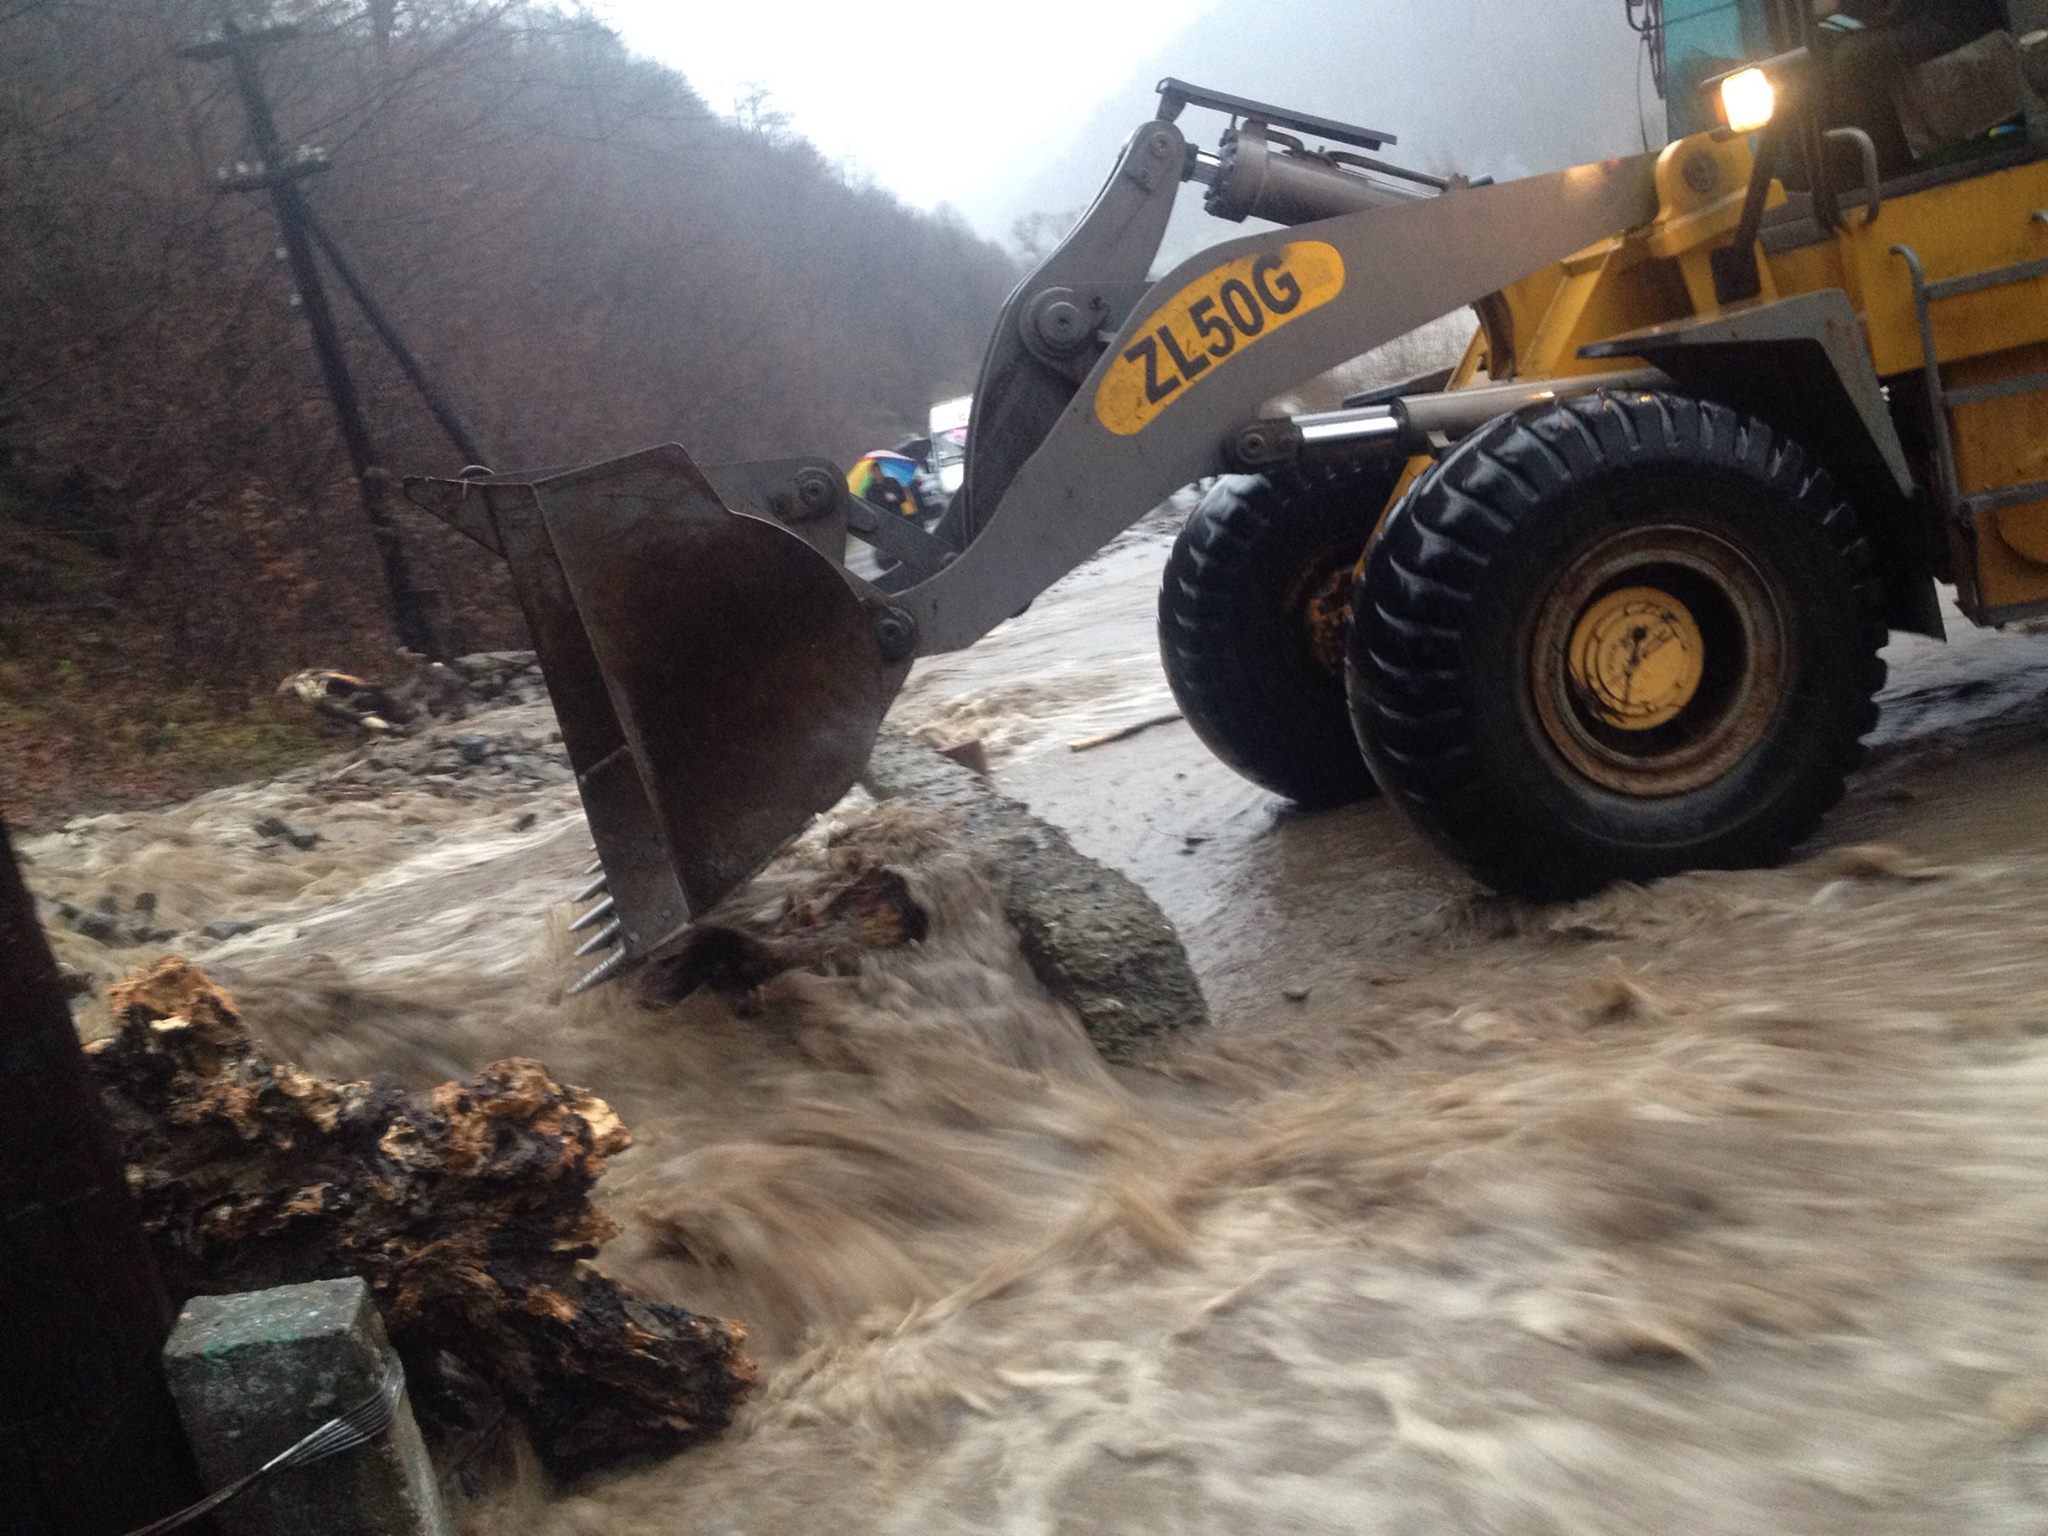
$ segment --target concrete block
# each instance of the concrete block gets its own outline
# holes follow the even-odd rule
[[[366,1283],[353,1278],[193,1299],[185,1306],[164,1352],[166,1372],[205,1485],[213,1490],[253,1470],[323,1423],[374,1393],[393,1354]],[[393,1423],[373,1441],[310,1465],[278,1471],[226,1506],[215,1518],[226,1536],[453,1536],[433,1468],[407,1400],[401,1397]]]

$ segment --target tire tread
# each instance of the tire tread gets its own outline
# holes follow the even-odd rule
[[[1772,863],[1811,834],[1841,797],[1878,714],[1875,696],[1885,681],[1882,581],[1855,514],[1799,445],[1719,404],[1656,392],[1620,394],[1604,391],[1499,419],[1468,437],[1416,481],[1385,525],[1357,589],[1350,666],[1353,725],[1381,783],[1432,842],[1497,891],[1540,897],[1578,895],[1613,878],[1642,877],[1594,857],[1583,871],[1566,870],[1470,791],[1481,753],[1461,652],[1482,575],[1515,540],[1530,536],[1560,495],[1604,473],[1639,464],[1696,466],[1704,471],[1743,473],[1771,489],[1825,534],[1831,560],[1861,612],[1853,696],[1834,700],[1820,769],[1788,789],[1771,813],[1736,828],[1701,861],[1723,866]]]

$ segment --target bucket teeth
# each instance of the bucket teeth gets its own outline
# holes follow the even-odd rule
[[[622,924],[615,920],[608,923],[589,938],[574,952],[577,957],[588,955],[613,943],[620,935]]]
[[[600,874],[583,885],[571,898],[572,903],[581,903],[606,890],[608,885],[608,876]]]
[[[566,995],[574,996],[602,984],[612,978],[626,962],[626,953],[622,947],[566,989]]]
[[[570,932],[576,932],[589,927],[611,916],[616,906],[615,900],[608,896],[575,920],[570,926]]]
[[[602,857],[591,860],[584,871],[585,875],[596,875],[602,873],[604,867]]]

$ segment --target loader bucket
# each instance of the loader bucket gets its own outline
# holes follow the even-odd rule
[[[599,857],[580,896],[597,903],[575,926],[590,932],[578,954],[602,952],[597,966],[570,989],[581,991],[660,951],[852,786],[910,663],[910,631],[877,593],[847,575],[821,548],[832,546],[831,520],[808,517],[807,542],[766,516],[733,510],[683,448],[669,445],[596,465],[534,476],[498,475],[407,482],[410,498],[505,558],[534,639]]]

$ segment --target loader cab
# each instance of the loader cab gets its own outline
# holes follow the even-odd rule
[[[1672,140],[1720,126],[1715,104],[1703,85],[1742,66],[1805,49],[1813,56],[1809,99],[1794,109],[1813,115],[1816,133],[1851,129],[1870,137],[1884,182],[2018,148],[2031,130],[2040,135],[2040,94],[2048,89],[2048,0],[1651,0],[1651,26]],[[1834,179],[1836,166],[1781,165],[1788,187],[1806,191],[1817,177]]]
[[[1997,624],[2048,610],[2048,486],[2035,445],[2048,433],[2048,321],[2048,132],[2048,0],[1666,0],[1652,8],[1673,135],[1710,132],[1741,103],[1736,71],[1769,82],[1759,99],[1749,193],[1741,224],[1712,256],[1712,309],[1838,292],[1848,296],[1941,550],[1931,562],[1973,621]]]
[[[1652,45],[1673,143],[1710,132],[1725,142],[1732,127],[1751,143],[1756,164],[1743,233],[1716,259],[1716,294],[1722,305],[1764,297],[1769,286],[1747,253],[1758,235],[1767,257],[1838,240],[1853,216],[1869,223],[1891,202],[2048,158],[2048,0],[1630,0],[1650,18],[1637,24]],[[1727,93],[1755,81],[1754,113]],[[1756,195],[1773,182],[1786,194]]]
[[[1746,64],[1805,48],[1813,57],[1809,101],[1819,131],[1854,129],[1871,136],[1883,180],[1968,161],[2043,135],[2041,105],[2048,88],[2048,0],[1662,0],[1654,26],[1672,139],[1719,127],[1713,101],[1701,84]],[[1790,169],[1795,183],[1811,177],[1808,168]]]

